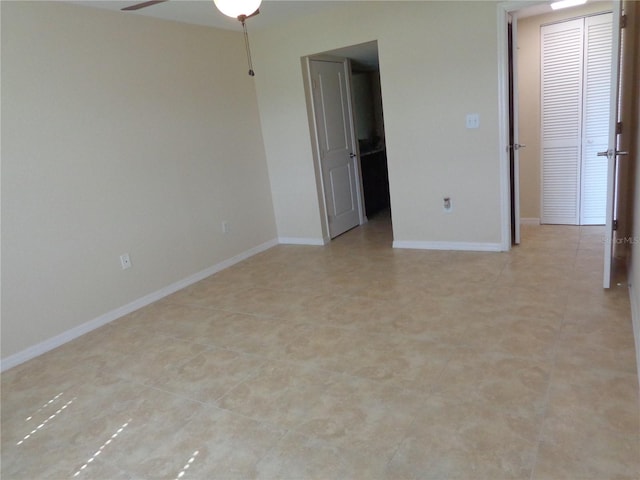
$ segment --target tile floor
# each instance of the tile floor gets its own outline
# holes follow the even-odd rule
[[[597,227],[524,227],[523,245],[506,254],[392,250],[388,219],[383,216],[323,247],[278,246],[14,369],[2,374],[2,479],[327,479],[638,479],[640,474],[640,418],[633,338],[626,287],[601,290],[602,230]]]

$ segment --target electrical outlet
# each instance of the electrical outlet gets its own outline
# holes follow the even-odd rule
[[[122,269],[127,269],[132,267],[132,265],[129,254],[125,253],[120,256],[120,260]]]
[[[222,231],[224,234],[228,234],[230,231],[230,226],[229,222],[225,221],[222,221]]]

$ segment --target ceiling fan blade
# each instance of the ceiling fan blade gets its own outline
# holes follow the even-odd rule
[[[259,8],[258,10],[257,8],[256,11],[246,17],[246,18],[250,18],[259,14],[260,12]]]
[[[168,0],[151,0],[141,3],[132,5],[121,9],[123,11],[133,11],[148,7],[156,4],[164,2]]]

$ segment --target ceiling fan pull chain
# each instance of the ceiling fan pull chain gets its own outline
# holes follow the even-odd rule
[[[246,26],[244,19],[241,20],[241,21],[243,29],[246,50],[249,68],[248,74],[251,76],[255,76],[255,75],[252,64],[251,54],[248,34]]]

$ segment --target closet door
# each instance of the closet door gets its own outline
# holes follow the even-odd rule
[[[582,91],[583,75],[584,19],[579,19],[541,27],[541,97],[542,185],[542,213],[541,223],[552,224],[579,224],[579,218],[581,145]]]
[[[596,152],[608,150],[608,137],[611,83],[612,18],[612,14],[605,14],[585,18],[585,57],[583,124],[583,138],[581,180],[580,225],[604,225],[606,220],[607,180],[607,164],[606,157],[598,157]]]
[[[609,110],[612,26],[612,14],[608,13],[542,27],[541,31],[542,151],[542,223],[553,224],[578,224],[587,225],[604,224],[606,220],[607,164],[596,152],[607,150]]]

